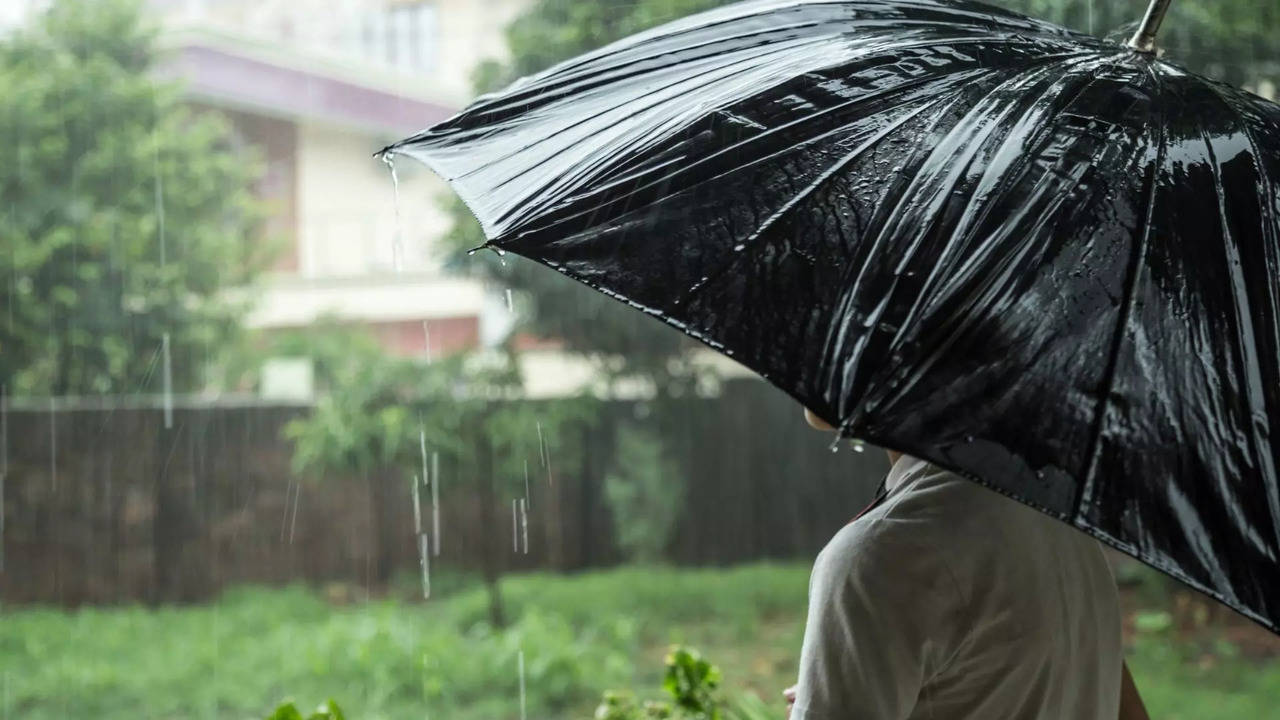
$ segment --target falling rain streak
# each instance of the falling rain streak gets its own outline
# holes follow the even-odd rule
[[[295,485],[291,518],[289,528],[289,543],[292,545],[294,541],[298,506],[302,484],[299,480]]]
[[[418,475],[413,475],[411,483],[411,492],[413,507],[415,534],[420,535],[422,532],[422,522],[420,505],[419,482]]]
[[[430,573],[430,565],[429,542],[426,532],[418,535],[419,541],[419,547],[420,563],[422,574],[422,581],[423,599],[429,599],[431,590]]]
[[[415,533],[419,554],[419,561],[422,577],[423,599],[430,599],[430,561],[429,557],[430,545],[428,534],[423,531],[422,524],[419,483],[419,478],[415,475],[412,480],[411,487],[415,528]],[[427,481],[425,477],[421,481],[424,485]]]
[[[166,430],[173,428],[173,396],[170,333],[164,333],[162,337],[162,373],[164,426]]]
[[[519,689],[520,714],[521,720],[526,720],[526,701],[525,678],[525,667],[523,650],[518,650],[518,667]]]
[[[160,261],[162,268],[167,264],[166,227],[166,222],[164,204],[164,196],[163,177],[161,171],[160,147],[158,137],[153,130],[153,146],[154,198],[157,229],[157,237]]]
[[[520,506],[520,513],[523,554],[527,555],[529,551],[528,532],[528,508],[527,499],[522,498],[519,500]]]
[[[440,476],[439,472],[438,453],[433,451],[432,455],[431,480],[430,484],[432,496],[432,535],[435,539],[435,543],[433,547],[434,554],[438,556],[440,552],[441,539],[440,530],[439,493]]]
[[[398,273],[402,271],[404,250],[403,243],[403,233],[399,182],[395,162],[395,153],[386,153],[380,157],[388,168],[392,179],[394,199],[394,214],[395,220],[393,242],[393,269]]]
[[[56,422],[56,407],[55,398],[49,397],[50,439],[50,480],[52,492],[56,494],[58,490],[57,469],[57,445]]]
[[[291,503],[291,499],[293,494],[294,481],[291,476],[287,483],[286,490],[286,496],[284,502],[284,509],[282,514],[282,518],[280,536],[280,542],[284,543],[286,528],[288,525]]]
[[[436,475],[429,470],[424,428],[420,427],[419,440],[422,469],[421,482],[416,474],[413,478],[411,489],[414,517],[415,534],[418,541],[419,559],[422,576],[423,598],[430,599],[430,544],[428,534],[423,530],[419,481],[423,487],[431,486],[433,509],[432,522],[432,533],[436,538],[436,544],[439,544],[438,493]]]
[[[505,291],[506,306],[509,313],[514,313],[513,300],[512,290],[508,287]]]
[[[424,340],[424,359],[429,362],[432,360],[431,340],[428,321],[424,320],[422,324]]]
[[[7,385],[0,385],[0,573],[3,573],[5,557],[4,550],[5,522],[5,487],[8,469],[8,406]]]
[[[524,460],[524,483],[526,503],[531,505],[530,499],[531,499],[530,489],[529,474],[528,461]]]
[[[549,460],[549,455],[541,426],[540,421],[535,421],[537,431],[540,455],[543,467],[546,472],[547,478],[548,486],[554,486],[553,478]]]

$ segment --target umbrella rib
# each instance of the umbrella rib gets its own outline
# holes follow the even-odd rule
[[[788,43],[783,47],[772,46],[767,50],[748,57],[739,59],[727,65],[719,65],[694,77],[720,72],[739,64],[758,62],[761,58],[769,55],[790,52],[806,46],[829,42],[840,37],[839,32]],[[976,43],[1013,45],[1023,41],[1002,41],[998,43],[993,39],[981,37],[957,37],[955,38],[932,38],[911,43],[888,43],[896,48],[928,47],[942,43],[953,45]],[[559,129],[552,137],[562,134],[567,130],[589,122],[602,114],[618,110],[634,102],[635,98],[626,98],[601,113],[597,113]],[[486,164],[494,164],[512,158],[546,141],[548,137],[534,140],[523,146],[511,151],[507,155],[491,160]],[[719,151],[711,156],[712,158],[768,135],[777,130],[783,129],[789,125],[783,125]],[[844,61],[858,60],[882,48],[876,45],[866,48],[859,48],[859,53]],[[500,182],[495,187],[501,187],[514,180],[538,165],[523,169],[515,175]],[[823,114],[860,102],[862,97],[824,110]],[[661,87],[656,90],[666,90],[692,78],[684,77],[678,81]],[[642,108],[641,110],[649,110],[669,101],[664,99]],[[692,89],[691,93],[717,82],[718,78]],[[456,177],[461,180],[479,171],[480,167]],[[945,73],[927,80],[940,79],[956,73]],[[808,70],[811,72],[826,69],[831,65],[825,65]],[[584,142],[587,138],[582,138],[568,147],[574,147]],[[656,91],[651,89],[645,95],[653,95]],[[551,157],[538,164],[549,162]],[[632,112],[632,118],[640,112]],[[560,148],[562,153],[569,148]],[[665,180],[667,176],[656,181]],[[405,142],[412,143],[413,139]]]
[[[562,62],[528,78],[526,85],[531,86],[539,81],[561,75],[572,76],[591,63],[620,52],[630,51],[651,42],[672,40],[690,32],[701,32],[721,25],[751,20],[808,5],[847,5],[850,0],[830,0],[826,2],[797,2],[769,5],[746,12],[731,13],[727,8],[722,11],[728,16],[709,22],[691,23],[697,15],[677,22],[677,26],[661,26],[603,47],[580,57]],[[1039,33],[1037,37],[1056,40],[1068,39],[1078,42],[1089,39],[1028,16],[1004,11],[1007,15],[1003,17],[992,15],[984,16],[998,26],[1006,26],[1010,20],[1031,21]],[[873,14],[868,12],[867,16],[850,22],[856,24],[895,19],[902,25],[902,20],[882,12]],[[904,3],[924,11],[947,12],[953,9],[931,2]],[[924,25],[950,24],[960,28],[969,27],[982,28],[978,25],[953,20],[945,23],[934,21],[918,21]],[[890,3],[877,3],[884,8],[898,10]],[[759,33],[775,32],[779,27],[772,26]],[[652,55],[640,59],[652,59]],[[1021,30],[1027,29],[1019,24]]]
[[[927,290],[940,281],[941,271],[935,268],[925,280],[917,300],[889,344],[890,350],[900,345],[909,328],[929,303],[925,301],[931,293]],[[1033,162],[1044,140],[1053,135],[1052,126],[1047,124],[1026,145],[1027,149],[1020,153],[1010,166],[1020,172]],[[957,226],[952,233],[952,241],[963,238],[967,241],[973,239],[973,233],[986,221],[995,205],[992,201],[974,218],[969,218],[963,229]],[[1012,173],[1004,172],[1004,178],[993,183],[990,195],[1000,197],[1011,182]],[[1085,81],[1063,106],[1063,110],[1070,107],[1093,85]],[[1039,102],[1055,86],[1049,85],[1036,102],[1029,103],[1029,112],[1034,111]],[[991,243],[992,237],[981,243],[975,255],[981,256],[987,252],[986,246]],[[1003,141],[1002,148],[1014,141],[1012,135]],[[984,172],[983,182],[991,170],[989,165]],[[1101,68],[1094,68],[1094,76],[1101,72]],[[946,248],[952,248],[955,242],[948,242]],[[1029,116],[1024,113],[1022,121]],[[1114,60],[1106,64],[1114,65]],[[959,270],[964,271],[963,263]]]
[[[1269,467],[1262,470],[1270,482],[1264,483],[1271,501],[1268,508],[1275,536],[1275,547],[1263,550],[1273,561],[1276,548],[1280,548],[1280,519],[1275,515],[1280,509],[1280,494],[1277,494],[1276,469],[1272,455],[1263,451],[1268,444],[1260,435],[1255,418],[1255,406],[1261,405],[1266,418],[1267,397],[1256,397],[1263,383],[1258,376],[1258,362],[1248,363],[1244,356],[1251,355],[1256,359],[1260,357],[1257,335],[1247,307],[1242,307],[1247,301],[1245,280],[1240,271],[1239,250],[1235,249],[1237,263],[1228,257],[1226,263],[1233,281],[1232,295],[1237,313],[1237,324],[1247,329],[1248,333],[1238,333],[1239,351],[1246,375],[1250,376],[1245,383],[1245,396],[1249,412],[1250,437],[1258,462]],[[1264,164],[1259,160],[1263,157],[1247,121],[1240,112],[1239,108],[1212,83],[1201,82],[1235,116],[1242,132],[1253,151],[1254,164],[1260,179],[1267,191],[1260,194],[1263,199],[1260,204],[1265,206],[1271,197],[1274,186]],[[1224,239],[1224,247],[1230,254],[1234,238],[1227,223],[1226,200],[1218,161],[1209,139],[1204,136],[1206,148],[1212,161],[1210,165],[1213,170]],[[1264,250],[1275,247],[1274,218],[1269,209],[1263,212]],[[1272,298],[1273,310],[1279,309],[1274,292],[1265,292]]]
[[[651,188],[668,185],[679,173],[688,172],[689,168],[711,162],[725,155],[740,152],[742,148],[812,118],[805,118],[772,128],[760,134],[728,146],[700,159],[692,165],[651,180],[633,189],[628,195],[632,196]],[[608,202],[576,210],[573,214],[560,218],[556,218],[548,223],[520,229],[511,239],[546,231],[558,224],[564,223],[576,218],[594,213],[604,206],[618,200],[614,199]],[[726,175],[769,160],[794,148],[787,148],[786,150],[755,159],[748,163],[736,166],[718,175],[704,180],[708,182],[720,179]],[[865,96],[822,110],[823,115],[867,100]],[[1047,61],[1060,60],[1085,55],[1089,52],[1083,50],[1051,56]],[[963,73],[982,74],[981,70],[968,69],[942,75],[935,79],[940,81],[953,75],[959,75]],[[662,201],[680,192],[677,190],[652,200],[647,204],[654,204]],[[609,183],[596,188],[590,194],[597,194],[606,189],[612,187],[614,183]],[[993,44],[1014,45],[1021,41],[1003,41],[997,42],[993,40]],[[986,75],[1008,68],[986,68]],[[508,234],[516,232],[517,228],[509,228],[501,234]],[[929,45],[930,43],[912,43],[911,47]],[[924,82],[922,81],[902,87],[913,87]],[[971,41],[951,41],[950,44],[958,44]],[[974,38],[971,42],[983,42],[982,38]]]
[[[900,211],[909,198],[928,188],[930,180],[919,175],[922,168],[917,170],[908,187],[908,191],[902,194],[892,208],[877,211],[877,215],[885,215],[878,221],[867,257],[871,258],[893,233],[893,228],[907,222]],[[1020,68],[1017,75],[1010,77],[987,91],[947,133],[948,140],[961,130],[965,122],[970,120],[982,105],[1015,80],[1032,71],[1046,70],[1049,62],[1035,62]],[[841,365],[846,379],[860,375],[861,356],[873,336],[874,330],[852,341],[854,348]],[[865,278],[869,275],[870,263],[862,265],[853,281],[852,287],[845,294],[842,306],[855,302]],[[869,315],[864,324],[868,327],[875,328],[883,314],[886,303],[881,302]],[[841,432],[845,431],[862,418],[870,408],[863,405],[859,412],[842,421]],[[924,159],[925,164],[937,153],[937,148],[948,144],[944,138]],[[826,344],[830,348],[833,342],[845,343],[843,330],[838,339],[829,337]],[[949,196],[950,188],[943,192],[929,193],[934,200]],[[862,383],[853,382],[854,387],[868,387],[871,379],[865,376]],[[907,253],[913,252],[921,239],[918,233]],[[960,179],[957,175],[951,179],[952,186]],[[1060,62],[1062,58],[1053,58],[1053,62]],[[834,355],[829,349],[828,356]]]
[[[734,59],[729,63],[715,65],[692,76],[683,76],[669,83],[648,90],[638,97],[628,97],[607,108],[596,112],[556,130],[554,134],[539,138],[487,162],[485,166],[491,166],[510,159],[565,133],[570,130],[589,123],[609,114],[625,108],[633,111],[623,120],[635,117],[671,101],[671,98],[662,98],[637,108],[629,108],[640,98],[648,98],[694,80],[703,82],[691,88],[687,88],[688,92],[695,93],[725,80],[720,74],[732,71],[737,65],[751,65],[770,55],[781,55],[809,45],[813,45],[828,41],[835,36],[820,36],[800,41],[772,46],[762,52]],[[553,160],[556,155],[551,155],[534,165],[518,170],[514,175],[492,185],[493,190],[499,189],[534,169]],[[565,152],[580,145],[595,136],[591,134],[577,140],[565,147],[559,148],[557,152]],[[459,176],[455,179],[463,179],[483,169],[483,165]],[[707,80],[701,81],[708,76],[715,76]]]
[[[1164,90],[1158,76],[1153,71],[1152,76],[1156,83],[1151,105],[1158,113],[1156,155],[1151,166],[1145,217],[1141,236],[1134,249],[1126,275],[1125,296],[1117,321],[1107,363],[1102,380],[1103,388],[1091,435],[1088,463],[1076,491],[1071,508],[1071,519],[1074,524],[1081,514],[1081,507],[1087,491],[1091,488],[1100,458],[1105,422],[1115,385],[1120,354],[1125,342],[1126,331],[1131,317],[1142,266],[1150,243],[1155,217],[1154,213],[1158,198],[1159,178],[1166,158],[1166,116],[1159,103]]]
[[[957,93],[951,93],[912,110],[880,130],[870,138],[839,159],[757,227],[747,238],[740,241],[739,246],[745,250],[746,246],[753,244],[774,225],[829,182],[847,165],[857,159],[891,133],[924,112],[954,98]],[[732,262],[727,263],[714,273],[690,287],[679,299],[676,304],[683,304],[689,301],[703,289],[735,267],[738,261],[746,255],[738,250],[738,254]]]

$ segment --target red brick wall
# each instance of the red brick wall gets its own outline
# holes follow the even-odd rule
[[[433,358],[477,348],[480,341],[479,318],[474,316],[463,317],[427,319],[427,333],[423,328],[423,321],[401,321],[382,323],[369,323],[364,326],[372,330],[383,346],[396,355],[405,356],[424,356],[427,351],[427,336],[430,336],[430,353]]]

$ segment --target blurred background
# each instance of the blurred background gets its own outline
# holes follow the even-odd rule
[[[828,538],[863,507],[888,466],[880,451],[843,446],[806,428],[795,403],[748,372],[646,317],[517,258],[466,252],[484,243],[478,228],[437,177],[410,162],[374,158],[384,145],[451,116],[478,94],[654,24],[724,3],[715,0],[4,0],[0,5],[0,599],[0,719],[264,718],[285,700],[307,709],[332,696],[353,719],[590,718],[607,690],[656,699],[669,644],[693,645],[723,672],[723,693],[741,718],[783,717],[780,693],[795,677],[811,560]],[[1131,664],[1155,718],[1280,718],[1280,640],[1153,572],[1116,556]],[[1170,59],[1272,98],[1280,81],[1280,9],[1273,0],[1220,0],[1211,4],[1177,3],[1163,37]],[[1146,1],[1008,0],[1000,4],[1105,37],[1140,17]]]

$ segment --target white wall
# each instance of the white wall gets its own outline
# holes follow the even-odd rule
[[[486,59],[504,59],[508,57],[504,28],[525,8],[532,4],[532,0],[437,0],[439,28],[439,55],[447,65],[441,67],[432,82],[446,96],[469,100],[472,94],[471,79],[474,69]]]
[[[393,246],[397,225],[394,190],[387,167],[372,155],[385,141],[367,134],[306,122],[298,130],[297,202],[299,273],[277,276],[266,284],[247,323],[262,328],[303,326],[328,315],[350,320],[380,322],[485,315],[493,299],[476,280],[442,275],[441,266],[445,253],[440,241],[450,221],[439,208],[446,186],[428,170],[403,157],[396,167],[401,178],[400,219],[404,250],[402,270],[395,271]]]
[[[475,67],[485,59],[506,57],[504,28],[531,0],[152,0],[150,5],[175,26],[215,27],[245,36],[270,41],[300,53],[389,75],[405,90],[427,94],[462,105],[471,98],[471,76]],[[434,27],[435,35],[421,54],[432,59],[427,68],[388,66],[386,57],[374,57],[364,45],[364,26],[390,8],[421,4],[435,7],[424,27]],[[386,28],[375,23],[376,35],[385,35]],[[14,0],[0,0],[1,6]]]
[[[441,201],[446,195],[446,187],[433,173],[408,158],[401,158],[395,167],[400,180],[400,219],[398,225],[394,188],[388,167],[372,155],[384,142],[362,133],[305,122],[299,126],[297,170],[300,274],[305,277],[346,277],[394,272],[395,242],[398,226],[403,249],[401,271],[408,273],[438,272],[443,256],[439,241],[451,222],[441,209]]]

